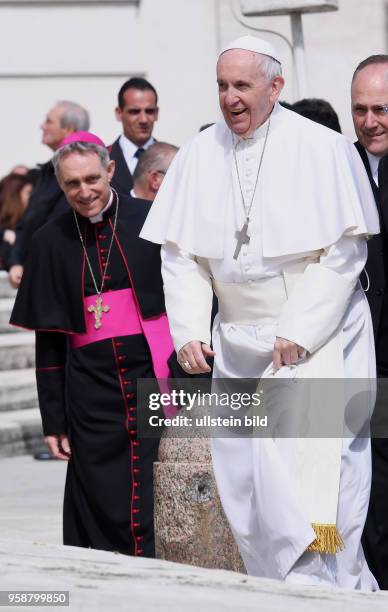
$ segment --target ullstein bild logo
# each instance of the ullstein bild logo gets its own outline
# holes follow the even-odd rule
[[[149,417],[149,425],[152,427],[196,427],[200,428],[215,427],[268,427],[268,420],[267,415],[260,417],[256,415],[252,416],[244,415],[244,417],[237,417],[233,416],[223,417],[211,417],[210,415],[206,415],[193,417],[179,414],[172,418],[162,417],[155,415]]]

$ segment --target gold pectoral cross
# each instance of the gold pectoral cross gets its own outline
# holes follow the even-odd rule
[[[95,329],[97,329],[101,328],[102,324],[101,319],[102,319],[102,315],[103,313],[107,313],[110,309],[111,308],[107,305],[103,305],[102,302],[102,296],[97,296],[95,305],[90,305],[88,308],[88,312],[94,314],[95,321],[94,325]]]

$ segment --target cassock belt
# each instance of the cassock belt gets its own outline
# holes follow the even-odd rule
[[[279,414],[288,413],[303,402],[303,408],[300,413],[306,417],[302,423],[305,433],[295,440],[295,448],[294,459],[288,466],[301,507],[314,530],[316,536],[308,547],[308,551],[334,554],[343,549],[343,542],[336,526],[341,463],[342,437],[330,438],[308,438],[306,432],[308,419],[320,418],[319,414],[324,414],[328,405],[335,406],[335,423],[333,429],[341,436],[344,416],[345,398],[342,393],[341,380],[335,385],[324,385],[329,388],[322,395],[322,385],[313,379],[343,378],[343,354],[340,331],[338,329],[325,345],[304,359],[291,369],[286,366],[274,373],[272,363],[263,372],[259,386],[260,391],[267,380],[292,377],[301,380],[299,396],[296,385],[294,395],[287,396],[287,406],[280,406],[282,393],[277,401],[275,385],[267,385],[271,395],[268,404],[279,411]],[[276,324],[282,309],[296,282],[311,260],[290,267],[281,275],[240,283],[227,283],[213,280],[213,288],[219,300],[219,313],[222,322],[260,326],[267,324]]]
[[[109,311],[102,314],[102,326],[97,330],[94,325],[95,319],[93,312],[88,311],[89,306],[94,306],[97,296],[95,295],[88,296],[83,298],[85,324],[87,332],[71,336],[71,345],[73,349],[81,347],[91,343],[114,337],[139,334],[143,334],[143,331],[139,316],[137,307],[132,289],[123,289],[121,290],[113,291],[102,293],[103,303],[109,306]]]
[[[127,336],[138,334],[144,334],[150,350],[155,375],[159,380],[168,378],[169,374],[168,360],[174,350],[167,317],[165,313],[149,319],[143,319],[132,290],[130,288],[102,293],[103,303],[109,306],[109,311],[103,313],[102,326],[98,329],[94,328],[95,319],[92,312],[88,311],[89,306],[94,305],[96,301],[97,295],[84,297],[84,312],[86,327],[86,333],[71,335],[70,340],[72,349],[76,349],[89,344],[114,337]]]
[[[229,323],[252,325],[262,325],[276,323],[282,308],[287,299],[287,292],[284,277],[280,275],[264,278],[249,281],[236,283],[223,282],[213,279],[213,288],[219,300],[219,312],[221,321]]]

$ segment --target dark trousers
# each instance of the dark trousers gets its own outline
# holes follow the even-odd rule
[[[386,437],[372,437],[371,443],[372,451],[372,478],[370,502],[362,539],[364,551],[367,562],[381,589],[388,590],[388,436]],[[378,367],[379,389],[375,410],[381,423],[381,417],[388,413],[387,393],[385,391],[385,385],[388,389],[387,371]],[[381,435],[384,431],[378,426],[377,435]]]

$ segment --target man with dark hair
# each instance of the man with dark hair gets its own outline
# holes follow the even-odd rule
[[[126,93],[128,89],[136,89],[142,91],[152,91],[155,97],[155,102],[157,106],[158,100],[158,95],[156,90],[150,82],[145,79],[141,77],[133,77],[126,81],[121,87],[118,94],[118,107],[123,109],[126,103],[125,93]]]
[[[300,100],[289,106],[290,109],[307,118],[318,123],[336,131],[342,133],[337,113],[329,102],[323,99],[315,98],[307,98]]]
[[[83,132],[70,135],[56,153],[53,161],[57,178],[68,202],[68,211],[43,227],[33,238],[31,250],[11,318],[12,324],[36,330],[36,371],[39,402],[47,445],[55,457],[68,462],[64,504],[64,544],[113,551],[138,556],[154,557],[153,518],[153,462],[157,459],[158,439],[139,439],[137,431],[140,407],[137,397],[137,378],[163,379],[168,376],[167,362],[173,351],[165,309],[160,265],[160,248],[137,237],[150,208],[150,202],[119,195],[110,186],[114,165],[103,142],[93,134]]]
[[[384,166],[380,167],[380,162],[388,153],[388,55],[374,55],[367,58],[359,64],[354,73],[351,88],[353,121],[358,140],[355,144],[365,166],[372,187],[380,217],[381,233],[370,240],[368,244],[368,256],[364,273],[361,277],[371,309],[376,348],[377,374],[379,378],[388,378],[388,297],[386,279],[388,268],[388,262],[386,253],[388,221],[386,207],[380,205],[381,197],[380,184],[385,178]],[[381,588],[388,589],[388,496],[387,492],[388,472],[388,439],[376,438],[372,440],[372,479],[370,505],[363,536],[363,544],[368,563]],[[379,395],[376,406],[380,407]]]
[[[40,175],[37,180],[36,186],[31,196],[29,205],[16,230],[16,240],[11,251],[9,263],[9,279],[12,286],[16,288],[19,286],[33,234],[44,224],[49,220],[63,213],[68,207],[65,197],[57,182],[51,160],[40,166]],[[75,131],[89,130],[89,114],[82,106],[74,102],[64,100],[56,103],[47,114],[41,126],[42,134],[42,143],[47,146],[54,152],[65,136]]]
[[[158,118],[159,111],[158,106],[158,97],[155,89],[145,78],[135,77],[125,82],[120,89],[118,96],[118,105],[115,111],[117,120],[123,124],[123,134],[109,147],[110,157],[117,163],[112,183],[118,192],[129,195],[133,186],[133,175],[138,161],[143,152],[149,148],[155,141],[152,135],[154,125]]]

